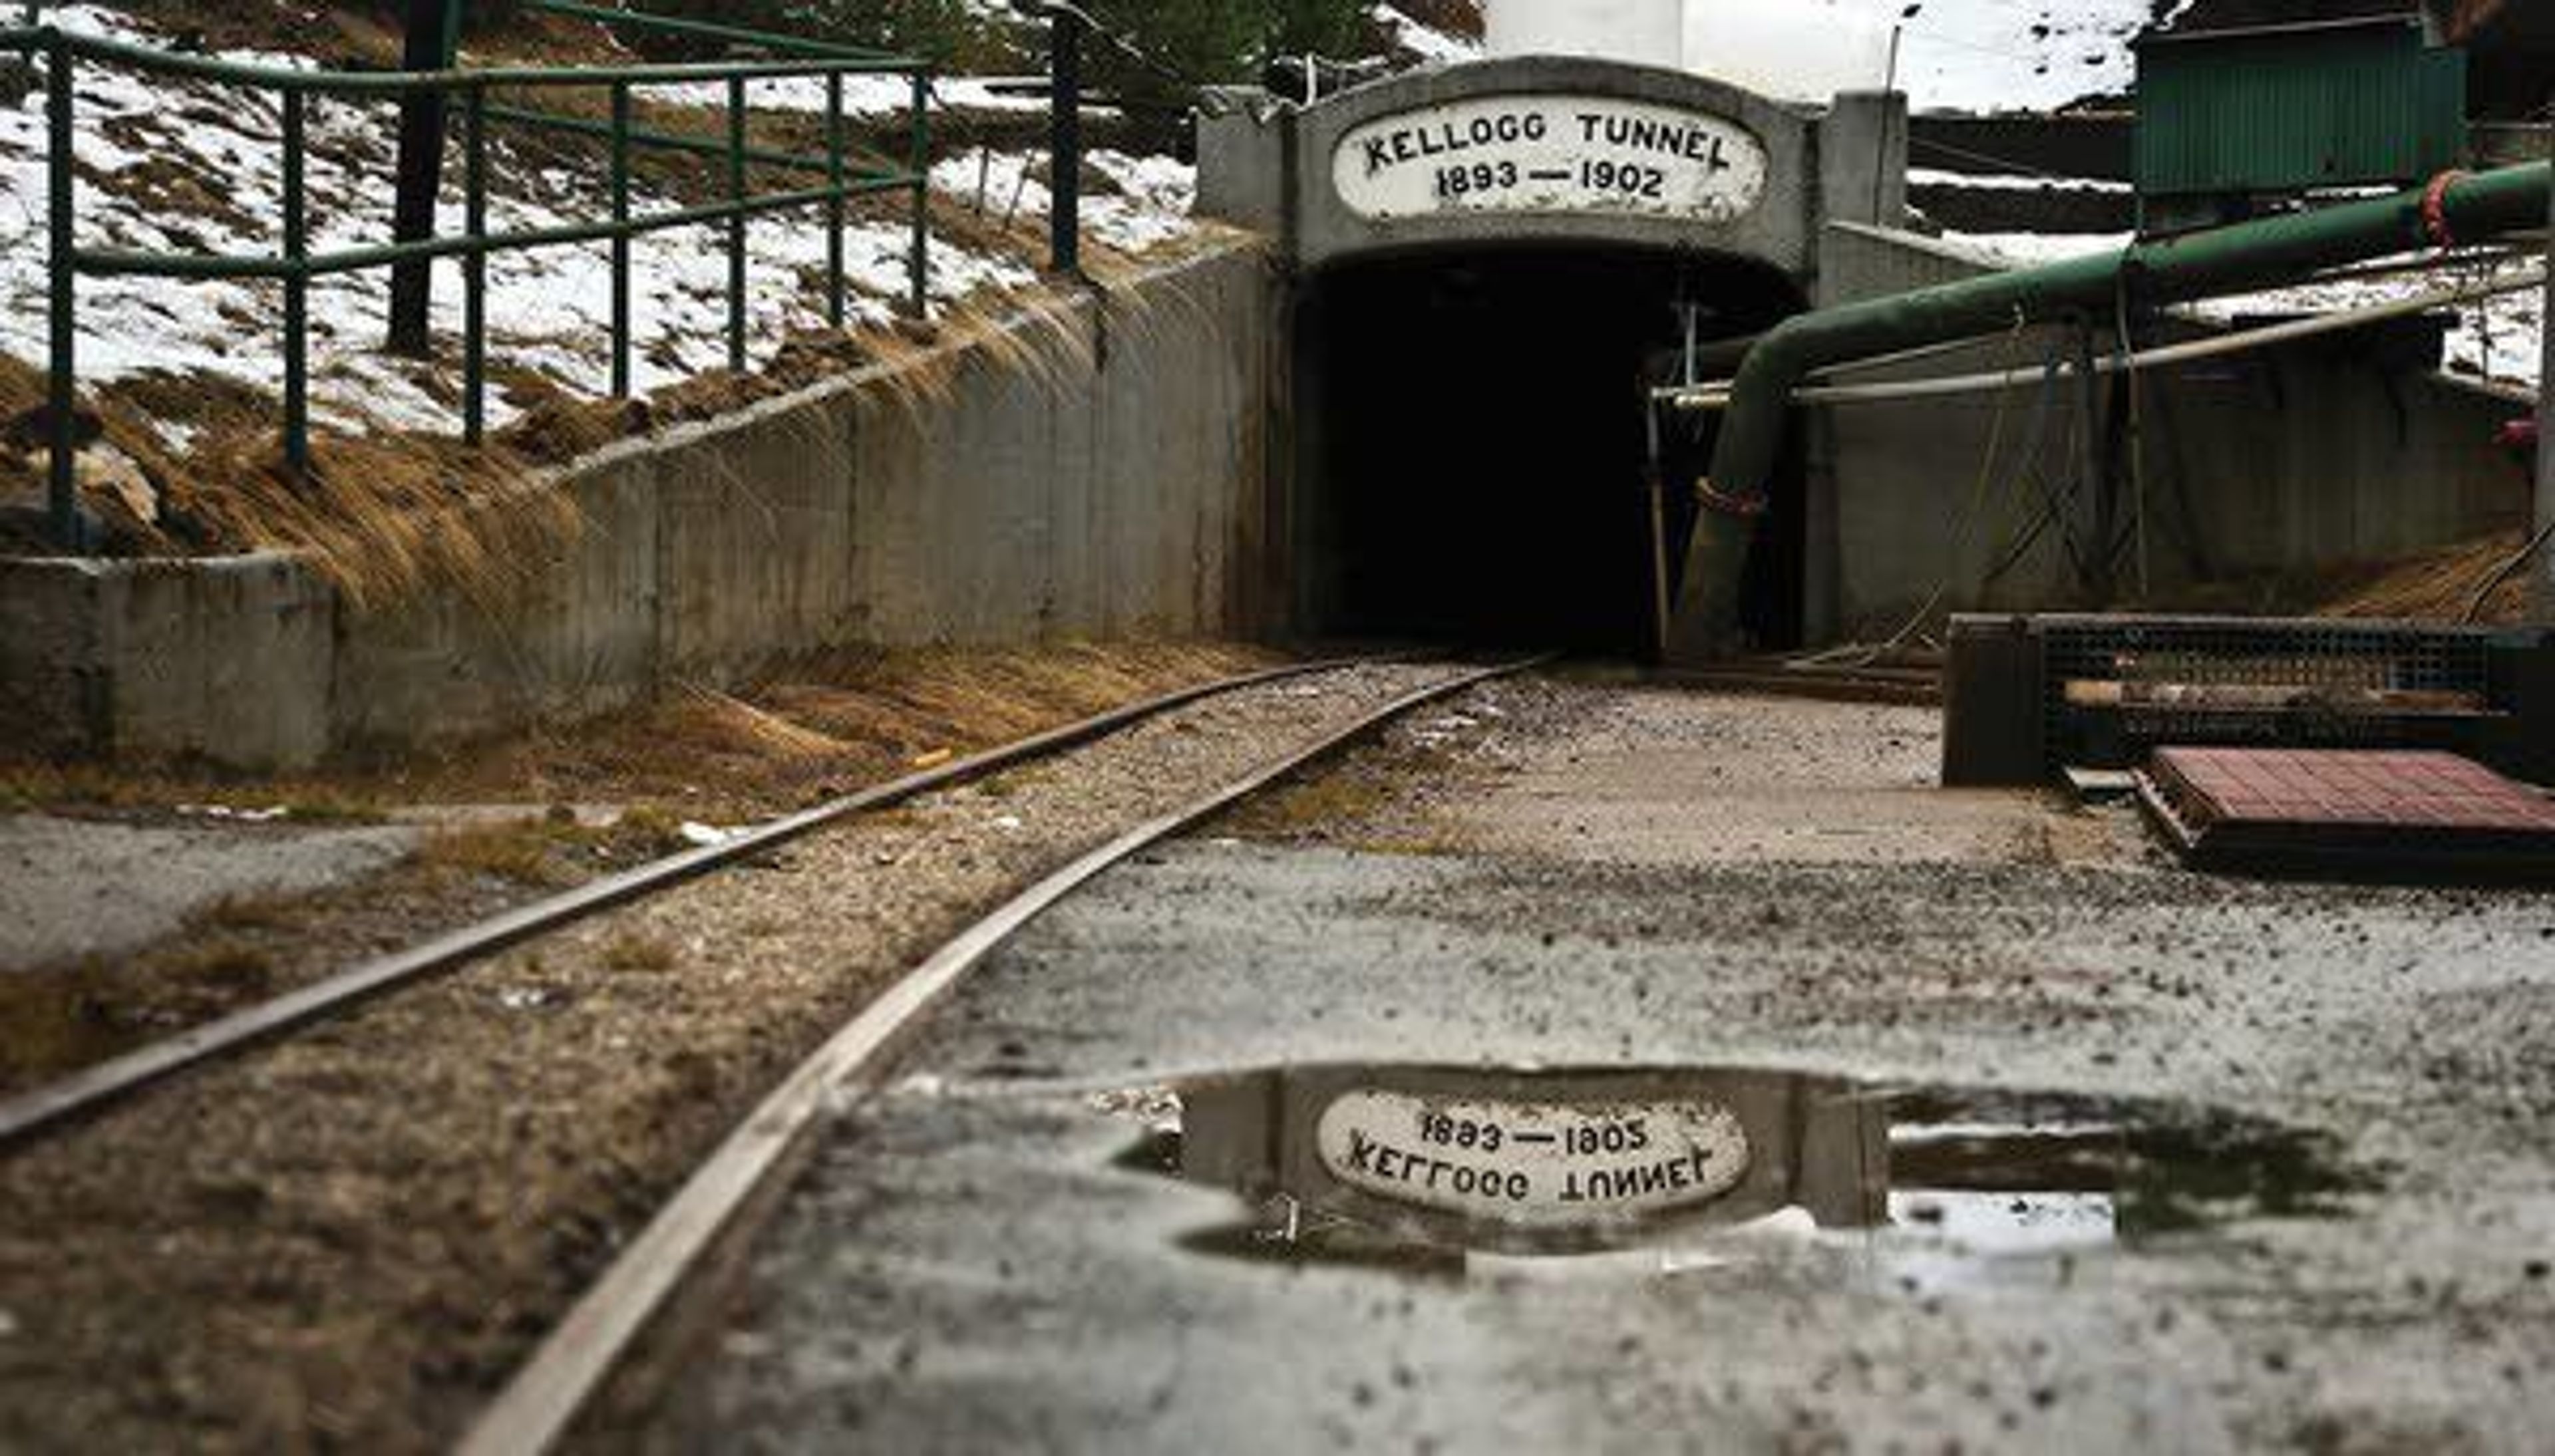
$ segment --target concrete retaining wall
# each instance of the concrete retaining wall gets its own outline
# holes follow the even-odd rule
[[[615,447],[563,474],[586,528],[498,599],[437,591],[386,610],[357,611],[299,563],[277,556],[201,561],[0,561],[0,733],[55,754],[188,756],[250,769],[304,765],[334,751],[465,737],[611,709],[671,680],[727,683],[790,656],[842,647],[1023,642],[1050,636],[1198,636],[1272,630],[1264,482],[1275,281],[1257,250],[1234,248],[1163,270],[1017,330],[1033,357],[961,342],[914,367],[947,371],[936,388],[917,392],[891,370],[850,375],[717,422]]]
[[[2388,353],[2376,332],[2358,332],[2145,374],[2141,380],[2150,579],[2158,590],[2218,577],[2305,571],[2395,557],[2477,538],[2529,519],[2532,489],[2526,470],[2493,442],[2496,429],[2524,409],[2503,394],[2442,376]],[[2034,518],[2039,498],[2013,466],[2032,427],[2039,391],[2023,388],[2004,397],[2002,460],[1976,524],[1965,527],[2000,411],[1994,394],[1809,411],[1813,635],[1849,635],[1911,609],[1949,575],[1952,609],[2001,609],[2086,602],[2056,530],[2008,566],[2008,548]],[[1976,275],[1985,266],[1925,240],[1864,228],[1830,228],[1820,302],[1841,303]],[[2039,366],[2070,339],[2066,329],[2035,330],[1904,367],[1907,378]],[[2069,477],[2068,431],[2078,425],[2079,390],[2064,383],[2051,393],[2042,459],[2054,487]],[[2090,492],[2071,519],[2081,542],[2093,541]],[[2131,555],[2122,555],[2121,589],[2135,589]],[[2112,427],[2105,413],[2094,422],[2098,437]]]

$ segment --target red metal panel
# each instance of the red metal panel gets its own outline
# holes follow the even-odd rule
[[[2158,751],[2140,783],[2145,801],[2186,853],[2201,861],[2271,863],[2292,861],[2345,863],[2362,870],[2429,869],[2448,863],[2494,873],[2537,873],[2555,862],[2555,799],[2465,759],[2437,752],[2167,748]]]
[[[2179,798],[2209,826],[2249,822],[2298,824],[2422,825],[2555,834],[2555,802],[2459,756],[2431,752],[2165,749],[2155,755],[2157,775],[2180,788]]]

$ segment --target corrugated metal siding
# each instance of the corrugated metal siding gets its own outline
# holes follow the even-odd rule
[[[2400,34],[2271,38],[2159,46],[2142,53],[2138,86],[2137,181],[2148,195],[2276,191],[2308,186],[2411,182],[2456,163],[2464,145],[2465,58],[2461,51],[2424,49],[2415,31]]]

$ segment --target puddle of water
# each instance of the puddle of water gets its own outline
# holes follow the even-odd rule
[[[1189,1252],[1225,1258],[1369,1269],[1423,1278],[1534,1274],[1541,1267],[1670,1273],[1750,1262],[1760,1240],[1797,1247],[1829,1230],[1882,1235],[1896,1260],[1889,1273],[1939,1281],[1950,1264],[2048,1258],[2249,1218],[2332,1215],[2365,1180],[2345,1172],[2325,1139],[2252,1118],[2172,1104],[1870,1085],[1834,1078],[1746,1070],[1554,1070],[1323,1064],[1201,1079],[1103,1099],[1103,1110],[1151,1124],[1150,1135],[1120,1165],[1235,1192],[1248,1214],[1182,1240]]]

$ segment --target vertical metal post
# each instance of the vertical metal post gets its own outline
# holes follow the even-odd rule
[[[484,442],[486,418],[486,299],[488,283],[487,224],[488,156],[486,87],[474,81],[466,91],[465,183],[466,251],[464,255],[464,437],[473,447]]]
[[[930,229],[928,206],[930,158],[932,137],[929,115],[932,79],[928,71],[917,71],[912,78],[912,135],[910,168],[914,178],[910,259],[911,295],[909,304],[912,317],[925,321],[929,316],[930,268],[929,263]]]
[[[437,89],[403,93],[400,102],[400,129],[392,237],[398,243],[422,242],[433,238],[444,159],[448,96]],[[394,352],[425,358],[431,354],[431,298],[433,259],[414,257],[392,265],[388,347]],[[449,70],[457,63],[464,0],[406,0],[403,68],[413,72]]]
[[[2089,320],[2079,320],[2075,340],[2079,390],[2077,406],[2080,432],[2078,465],[2084,494],[2094,502],[2096,546],[2093,552],[2093,583],[2098,602],[2107,608],[2115,603],[2118,593],[2117,552],[2119,546],[2118,499],[2106,463],[2098,390],[2102,387],[2096,370],[2092,326]]]
[[[1082,149],[1080,129],[1082,18],[1078,11],[1064,5],[1050,10],[1051,41],[1050,266],[1055,273],[1071,274],[1079,272],[1079,176]]]
[[[616,398],[628,399],[633,393],[633,334],[632,290],[633,240],[628,230],[631,219],[631,136],[633,101],[628,81],[615,81],[612,90],[611,213],[616,230],[611,242],[612,297],[611,302],[611,394]]]
[[[285,282],[285,461],[296,481],[306,477],[310,464],[310,428],[308,395],[308,235],[306,185],[306,133],[307,93],[296,86],[283,93],[283,224],[285,261],[289,270]]]
[[[48,48],[48,164],[50,276],[49,453],[49,517],[54,541],[66,551],[81,548],[75,468],[76,346],[75,288],[73,61],[67,41],[57,36]]]
[[[846,220],[844,111],[844,81],[841,71],[832,71],[826,77],[827,108],[826,129],[828,186],[830,190],[827,208],[827,317],[830,328],[841,329],[845,321],[845,232]]]
[[[728,189],[730,201],[737,207],[728,220],[728,350],[730,371],[741,373],[747,368],[747,224],[742,206],[747,196],[747,136],[746,83],[742,76],[731,76],[728,83]]]

